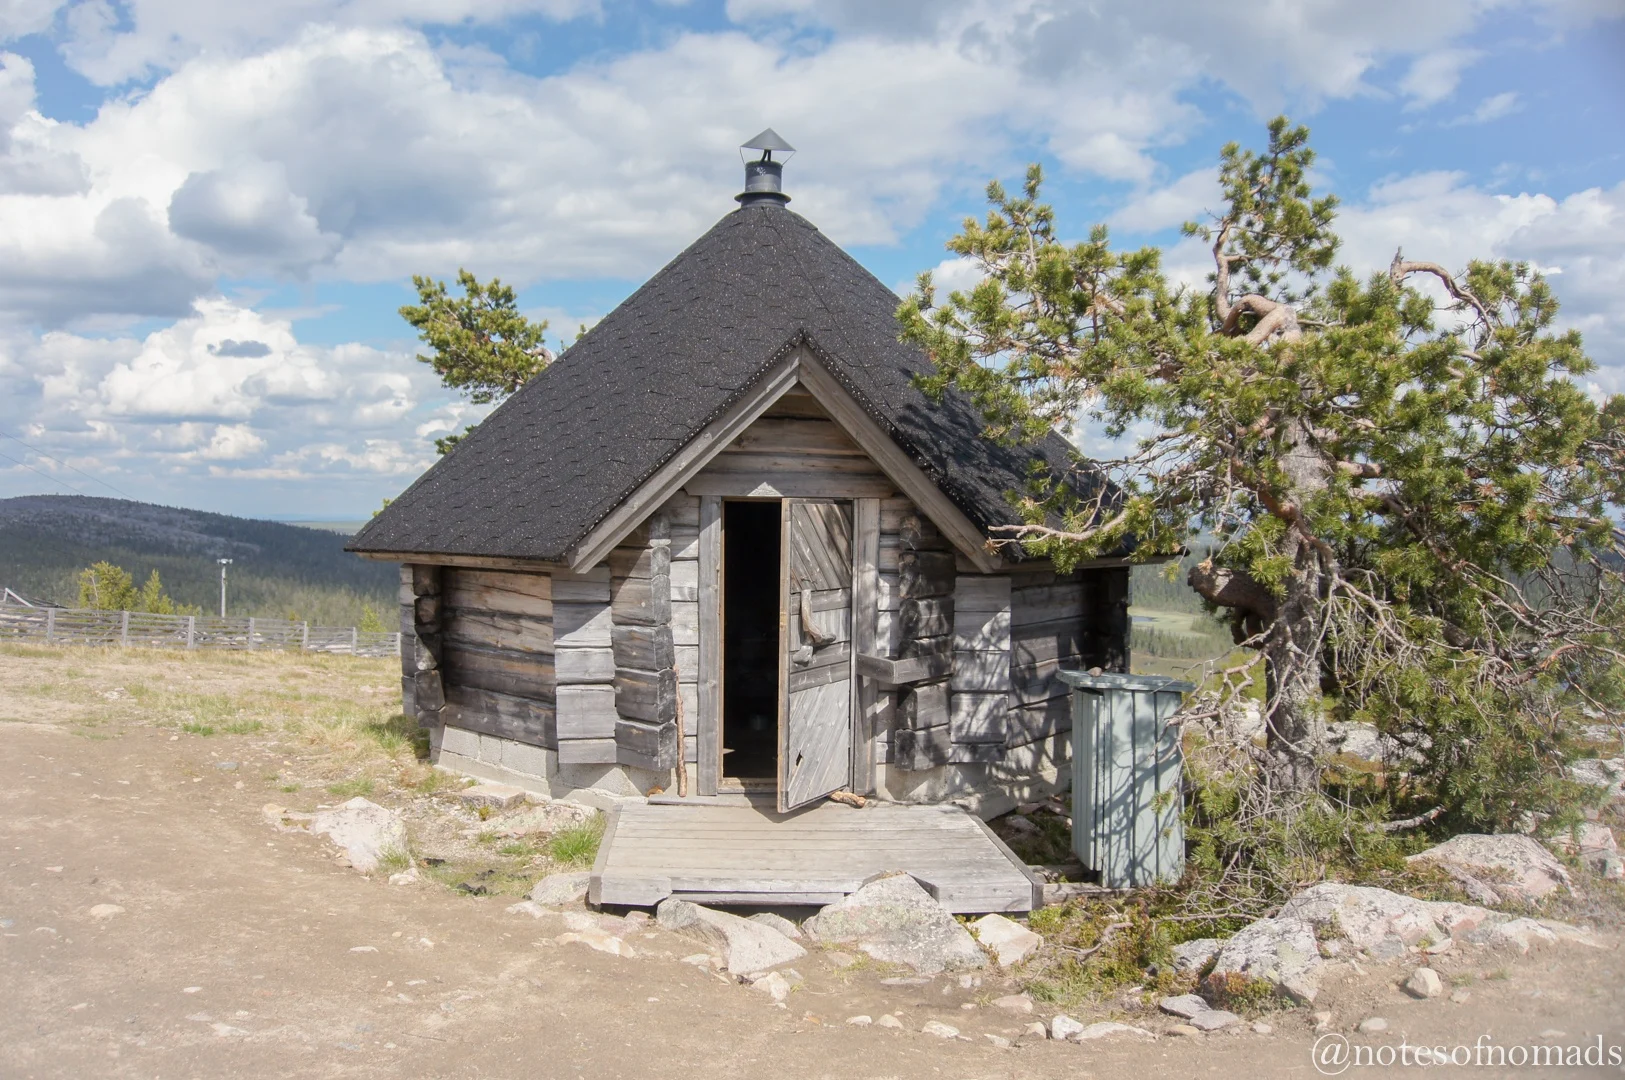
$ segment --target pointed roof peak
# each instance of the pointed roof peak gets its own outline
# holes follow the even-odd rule
[[[742,149],[752,149],[770,152],[794,152],[795,148],[789,144],[770,127],[740,145]]]

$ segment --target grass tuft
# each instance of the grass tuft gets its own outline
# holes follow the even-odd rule
[[[547,848],[548,856],[556,862],[573,866],[590,866],[596,858],[606,825],[605,817],[599,812],[587,821],[555,833],[549,839]]]
[[[353,798],[359,796],[370,796],[374,793],[375,783],[370,775],[357,778],[341,781],[327,785],[326,790],[329,794],[344,798]]]

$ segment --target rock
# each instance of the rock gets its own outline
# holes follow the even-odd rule
[[[980,975],[966,973],[959,976],[958,980],[958,984],[961,989],[968,990],[980,988],[982,983],[982,979]]]
[[[1558,890],[1571,884],[1566,870],[1550,852],[1530,837],[1512,834],[1462,834],[1411,857],[1409,861],[1433,862],[1458,868],[1476,877],[1490,871],[1510,880],[1496,882],[1496,891],[1528,901],[1541,901]]]
[[[507,810],[519,805],[525,801],[525,792],[520,788],[514,786],[494,783],[481,783],[452,793],[456,798],[469,808],[477,809],[482,807],[497,810]]]
[[[1195,994],[1188,994],[1178,996],[1164,997],[1158,1003],[1158,1007],[1165,1013],[1184,1019],[1188,1019],[1200,1013],[1209,1011],[1211,1007],[1207,1001]]]
[[[827,906],[803,924],[803,931],[820,943],[850,945],[883,962],[905,964],[924,974],[934,974],[946,970],[976,969],[985,966],[986,958],[969,933],[910,876],[899,874],[870,881],[845,898]]]
[[[860,958],[848,953],[837,950],[825,951],[825,958],[832,966],[843,970],[858,964],[862,962]]]
[[[779,915],[769,912],[763,912],[748,917],[751,921],[770,928],[792,940],[803,940],[804,936],[798,926],[790,920]]]
[[[904,1026],[898,1018],[890,1014],[884,1014],[877,1018],[875,1022],[877,1026],[896,1029],[900,1029]]]
[[[1002,819],[1001,824],[1005,827],[1006,831],[1020,835],[1036,835],[1039,830],[1035,823],[1021,813],[1009,815]]]
[[[401,886],[415,884],[419,879],[419,874],[416,866],[410,866],[406,870],[390,875],[388,881],[389,885]]]
[[[959,1029],[950,1025],[937,1021],[928,1021],[921,1029],[922,1033],[945,1039],[955,1039],[959,1037]]]
[[[1040,1021],[1034,1021],[1024,1026],[1022,1038],[1038,1041],[1047,1040],[1049,1035],[1046,1025]]]
[[[854,1026],[869,1026],[873,1022],[871,1017],[863,1014],[852,1016],[847,1018],[845,1023]]]
[[[1059,1014],[1052,1018],[1048,1031],[1049,1036],[1056,1040],[1067,1040],[1085,1030],[1085,1025],[1074,1019],[1063,1014]]]
[[[1373,725],[1353,722],[1336,722],[1326,725],[1326,736],[1329,745],[1335,753],[1370,762],[1396,761],[1401,755],[1401,748],[1393,739],[1383,736]]]
[[[1174,1024],[1168,1029],[1168,1033],[1175,1036],[1194,1037],[1199,1037],[1203,1032],[1198,1028],[1189,1024]]]
[[[239,767],[239,763],[235,761],[220,761],[215,763],[215,767],[219,770],[224,771],[236,771]]]
[[[503,817],[500,822],[500,836],[522,836],[537,832],[549,833],[579,825],[589,820],[598,812],[595,808],[562,800],[552,800],[536,805],[528,805]]]
[[[1009,1049],[1013,1046],[1011,1040],[1003,1036],[988,1033],[984,1034],[984,1038],[988,1040],[994,1046],[1001,1049]]]
[[[1604,880],[1613,881],[1625,881],[1625,859],[1618,855],[1603,855],[1593,860],[1593,868]]]
[[[653,920],[647,912],[640,910],[631,910],[621,917],[628,929],[642,929]]]
[[[1319,1033],[1325,1032],[1329,1029],[1333,1016],[1332,1012],[1328,1010],[1317,1010],[1311,1014],[1314,1032]]]
[[[1210,1009],[1199,1013],[1189,1018],[1189,1024],[1204,1032],[1209,1032],[1223,1029],[1241,1023],[1241,1017],[1234,1013],[1224,1010]]]
[[[1075,1041],[1081,1042],[1122,1035],[1133,1035],[1154,1038],[1153,1034],[1145,1028],[1110,1021],[1091,1024],[1081,1030],[1073,1037]]]
[[[977,941],[992,951],[999,965],[1005,968],[1011,967],[1026,959],[1042,945],[1043,940],[1041,936],[1018,923],[999,914],[988,914],[970,924]]]
[[[1385,1032],[1389,1029],[1389,1022],[1383,1017],[1368,1017],[1360,1022],[1357,1026],[1357,1031],[1362,1034],[1375,1034]]]
[[[997,1008],[1013,1013],[1030,1014],[1034,1011],[1034,1002],[1030,996],[1024,993],[1020,994],[1003,996],[993,1000],[992,1005]]]
[[[1270,1024],[1260,1021],[1256,1021],[1251,1025],[1251,1029],[1255,1034],[1266,1035],[1273,1033],[1273,1028]]]
[[[775,1003],[787,1000],[793,988],[792,982],[779,972],[773,971],[753,978],[750,983],[753,988],[769,995]]]
[[[1611,830],[1606,826],[1593,822],[1583,822],[1574,830],[1560,833],[1547,841],[1547,846],[1557,853],[1585,857],[1617,852],[1617,842]]]
[[[1609,800],[1620,799],[1625,793],[1625,758],[1613,759],[1585,759],[1570,763],[1565,772],[1569,779],[1582,785],[1603,788]]]
[[[588,892],[591,876],[590,871],[567,871],[548,875],[535,884],[529,894],[530,900],[539,905],[554,908],[566,906],[584,901]]]
[[[636,954],[632,947],[620,938],[601,929],[591,928],[578,931],[569,931],[554,937],[555,944],[564,945],[574,943],[584,944],[597,951],[627,958],[634,958]]]
[[[380,859],[389,854],[405,854],[408,850],[408,839],[405,827],[397,813],[371,802],[363,797],[356,797],[334,809],[318,812],[309,821],[310,832],[326,835],[345,852],[352,866],[363,872],[370,872],[376,868]]]
[[[1277,918],[1302,920],[1318,930],[1321,937],[1340,938],[1359,949],[1370,951],[1381,959],[1401,955],[1404,946],[1441,941],[1463,933],[1495,917],[1491,911],[1463,904],[1425,901],[1377,888],[1323,882],[1303,891],[1284,904]]]
[[[108,903],[93,905],[88,912],[91,917],[98,920],[106,920],[126,912],[126,909],[119,905]]]
[[[726,969],[732,974],[762,971],[805,957],[806,950],[769,927],[740,917],[669,897],[657,906],[657,921],[661,928],[701,941],[721,954]]]
[[[1471,996],[1470,992],[1465,989],[1456,989],[1451,992],[1449,999],[1452,1003],[1463,1004],[1468,1002]]]
[[[1555,932],[1532,919],[1519,918],[1492,926],[1474,936],[1474,940],[1490,945],[1514,947],[1521,953],[1527,953],[1536,942],[1554,944],[1560,939]]]
[[[1174,945],[1171,950],[1174,957],[1174,966],[1176,971],[1182,973],[1198,972],[1220,951],[1223,942],[1216,938],[1200,938]]]
[[[1454,939],[1447,938],[1443,940],[1427,946],[1421,950],[1425,955],[1434,956],[1443,954],[1452,950],[1455,944]]]
[[[556,913],[533,901],[527,900],[509,906],[505,909],[505,913],[528,915],[534,918],[539,918]]]
[[[1220,989],[1231,979],[1238,976],[1266,982],[1279,994],[1302,1004],[1310,1004],[1318,991],[1318,978],[1324,962],[1319,955],[1313,926],[1302,918],[1282,917],[1257,920],[1226,941],[1215,959],[1213,969],[1207,978],[1207,985]]]
[[[1438,974],[1431,968],[1423,967],[1415,970],[1404,984],[1404,990],[1412,996],[1421,999],[1428,999],[1441,996],[1444,991],[1443,983]]]
[[[695,953],[681,958],[680,962],[700,967],[710,968],[713,957],[708,953]]]

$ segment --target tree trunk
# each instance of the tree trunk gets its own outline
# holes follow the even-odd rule
[[[1324,606],[1321,586],[1323,577],[1312,550],[1300,553],[1300,567],[1287,584],[1287,593],[1279,605],[1277,617],[1269,627],[1262,651],[1266,672],[1267,745],[1272,784],[1277,790],[1300,792],[1315,789],[1320,778],[1319,758],[1325,747],[1325,726],[1320,688],[1321,634]]]
[[[1262,649],[1266,665],[1268,738],[1272,782],[1277,789],[1298,792],[1315,789],[1321,777],[1319,759],[1325,749],[1325,724],[1320,683],[1327,586],[1333,571],[1322,551],[1293,523],[1283,539],[1282,549],[1293,558],[1294,571],[1288,579]],[[1295,428],[1280,466],[1289,483],[1292,506],[1302,507],[1327,486],[1332,465],[1315,449],[1310,434],[1300,422]]]

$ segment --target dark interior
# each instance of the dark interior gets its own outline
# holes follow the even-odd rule
[[[723,507],[723,613],[724,641],[723,668],[723,776],[745,779],[771,779],[776,776],[781,525],[781,503],[775,502],[724,502]]]

